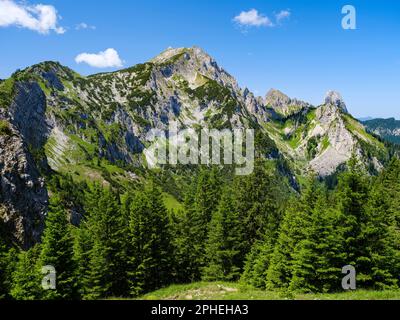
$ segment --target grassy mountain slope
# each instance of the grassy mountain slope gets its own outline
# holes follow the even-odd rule
[[[202,282],[185,285],[174,285],[145,295],[140,299],[147,300],[284,300],[288,299],[303,300],[400,300],[400,291],[396,290],[390,291],[373,291],[359,290],[350,292],[346,292],[334,294],[300,294],[290,295],[278,292],[274,292],[257,289],[247,285],[227,282],[217,282],[215,283]]]

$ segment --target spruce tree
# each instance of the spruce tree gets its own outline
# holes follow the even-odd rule
[[[41,274],[37,264],[40,252],[40,246],[36,244],[36,246],[27,251],[23,251],[19,254],[18,259],[15,270],[12,275],[12,282],[11,295],[13,299],[20,300],[37,300],[42,298],[44,291],[41,285],[43,276]]]
[[[170,213],[171,224],[171,232],[173,251],[174,278],[176,283],[189,283],[198,280],[200,270],[197,262],[197,258],[193,249],[194,245],[192,238],[191,222],[186,211],[178,211],[177,213],[173,212]]]
[[[293,254],[300,242],[305,236],[305,230],[309,227],[311,214],[317,202],[319,185],[314,181],[308,183],[300,199],[295,198],[291,200],[286,210],[284,218],[280,227],[279,234],[274,250],[270,258],[267,274],[267,288],[282,288],[287,289],[291,281],[293,274]]]
[[[370,257],[369,264],[364,264],[371,278],[371,286],[377,289],[382,289],[390,287],[397,287],[399,279],[398,275],[400,271],[400,237],[399,226],[397,218],[399,213],[398,200],[400,196],[400,161],[395,158],[381,174],[372,186],[367,207],[367,221],[363,226],[362,235],[367,252]]]
[[[357,282],[360,287],[368,287],[372,285],[372,280],[370,270],[371,260],[371,256],[368,252],[365,241],[366,239],[363,230],[369,219],[367,211],[366,211],[369,193],[369,182],[361,166],[354,155],[350,160],[348,164],[349,170],[340,175],[337,189],[335,199],[338,204],[338,208],[341,214],[341,223],[344,240],[344,245],[343,250],[346,255],[345,264],[355,266],[357,273]]]
[[[39,268],[46,266],[53,266],[56,271],[56,290],[49,290],[45,292],[44,299],[71,299],[76,298],[76,286],[74,274],[75,272],[75,264],[73,258],[73,240],[69,223],[66,212],[63,208],[59,198],[56,194],[51,199],[46,221],[44,235],[43,233],[41,252],[39,260]]]
[[[127,293],[126,247],[125,239],[126,229],[123,218],[121,214],[119,201],[112,191],[106,188],[102,190],[100,198],[97,199],[97,203],[92,203],[88,219],[89,233],[93,243],[90,251],[89,270],[87,277],[87,289],[85,294],[85,298],[92,299],[111,297],[118,297],[126,295]]]
[[[152,184],[146,187],[144,191],[136,194],[130,208],[130,221],[129,225],[130,247],[130,251],[132,254],[130,258],[130,267],[129,278],[131,295],[136,296],[160,288],[169,284],[173,274],[173,269],[171,257],[173,250],[169,227],[168,214],[162,199],[161,192]]]
[[[234,183],[234,194],[235,208],[239,215],[239,218],[244,228],[245,237],[244,242],[244,254],[248,253],[256,242],[264,238],[266,231],[267,224],[274,220],[279,224],[280,218],[280,210],[282,199],[280,196],[280,191],[276,189],[281,185],[273,176],[273,172],[267,172],[263,161],[256,161],[254,171],[251,175],[242,177],[236,177]],[[241,258],[244,260],[244,256]]]
[[[194,181],[186,194],[184,204],[186,217],[186,221],[188,224],[188,234],[186,235],[192,246],[190,255],[195,267],[191,269],[193,273],[191,277],[194,280],[201,280],[201,270],[205,265],[205,244],[207,239],[208,225],[210,223],[212,216],[218,205],[221,191],[221,183],[218,169],[213,168],[211,169],[202,169]]]
[[[243,229],[238,214],[235,210],[230,189],[226,189],[223,194],[217,210],[214,214],[209,226],[208,239],[206,243],[206,266],[203,270],[203,279],[209,281],[221,280],[226,281],[234,281],[238,279],[241,272],[243,261],[241,260],[243,248]]]
[[[78,296],[82,298],[87,294],[89,283],[90,263],[91,251],[93,247],[93,242],[87,220],[83,219],[79,227],[74,230],[74,261],[76,266],[75,273],[76,284],[77,292]]]
[[[18,253],[15,248],[11,248],[7,250],[7,246],[3,246],[3,247],[0,251],[2,251],[0,254],[0,299],[11,299],[12,279],[12,275],[16,267],[18,260]]]
[[[290,284],[290,289],[293,290],[312,293],[321,292],[331,292],[341,289],[341,269],[345,264],[343,249],[343,238],[338,225],[339,221],[339,214],[334,208],[330,208],[329,202],[324,194],[321,194],[314,209],[313,209],[309,224],[305,228],[304,237],[296,247],[292,256],[293,260],[293,277]]]

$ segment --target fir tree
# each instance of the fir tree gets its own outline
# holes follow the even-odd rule
[[[293,254],[300,242],[305,236],[305,230],[309,227],[311,214],[316,204],[319,186],[316,182],[310,182],[307,186],[303,193],[301,199],[292,199],[287,209],[279,231],[279,236],[270,259],[270,261],[267,273],[267,288],[288,288],[293,275]]]
[[[104,189],[96,203],[92,203],[88,221],[90,238],[91,236],[93,243],[90,251],[89,270],[87,277],[87,288],[85,297],[89,299],[93,299],[116,296],[117,297],[125,295],[127,291],[126,248],[125,238],[126,230],[123,218],[121,214],[119,201],[110,189]]]
[[[195,264],[196,268],[192,268],[193,273],[191,277],[194,280],[200,280],[201,276],[201,270],[205,265],[205,244],[207,239],[208,227],[212,217],[213,212],[216,210],[220,197],[221,186],[220,185],[220,179],[217,168],[209,170],[204,169],[201,171],[191,187],[186,194],[184,206],[185,206],[186,220],[188,224],[189,232],[186,236],[192,245],[192,249],[190,255]]]
[[[11,299],[12,279],[12,275],[16,267],[18,260],[18,251],[14,248],[7,250],[7,246],[3,246],[3,249],[0,248],[0,251],[3,250],[0,254],[0,299]]]
[[[62,207],[62,204],[60,200],[57,196],[52,196],[47,217],[44,234],[42,240],[42,248],[39,261],[39,267],[41,268],[45,266],[53,266],[56,271],[56,290],[48,290],[45,295],[45,299],[71,299],[76,297],[76,290],[74,273],[75,271],[75,264],[73,258],[73,240],[66,212]]]
[[[400,196],[400,160],[394,159],[384,171],[373,185],[370,192],[369,201],[367,207],[367,222],[363,224],[362,237],[364,240],[364,245],[370,258],[364,265],[368,272],[371,278],[371,285],[377,289],[382,289],[398,286],[398,275],[400,271],[400,237],[398,219],[398,200]]]
[[[137,296],[143,293],[163,287],[171,282],[173,271],[171,257],[173,248],[171,242],[167,210],[164,206],[160,191],[152,185],[151,185],[142,192],[137,193],[130,207],[130,224],[129,222],[130,248],[131,256],[129,277],[131,295]]]
[[[12,275],[12,282],[11,295],[13,299],[20,300],[38,300],[43,296],[44,290],[41,288],[42,276],[37,264],[40,252],[40,247],[38,245],[27,251],[22,251],[19,255],[17,264],[15,270]]]
[[[193,251],[194,244],[192,239],[191,222],[188,217],[186,211],[178,211],[177,213],[173,212],[170,214],[171,224],[171,233],[173,249],[174,278],[177,283],[186,283],[198,280],[199,268],[194,250]]]
[[[344,240],[344,244],[343,251],[346,253],[345,264],[355,266],[357,273],[357,282],[359,286],[368,287],[372,284],[372,280],[370,272],[371,257],[366,246],[363,230],[364,226],[368,223],[369,218],[366,209],[366,203],[368,202],[369,188],[369,182],[355,156],[353,156],[348,163],[349,170],[339,176],[339,182],[335,197],[338,204],[338,208],[341,214],[341,223]]]
[[[237,213],[234,208],[232,199],[231,190],[227,189],[223,194],[217,210],[213,215],[209,228],[208,239],[206,243],[206,266],[203,270],[203,279],[209,281],[221,280],[228,281],[233,281],[238,279],[242,268],[243,263],[241,259],[243,242],[243,230]]]
[[[239,218],[244,228],[245,237],[244,242],[244,249],[243,253],[246,254],[250,251],[254,243],[261,239],[265,236],[267,224],[275,219],[278,224],[280,219],[280,206],[281,200],[279,196],[280,192],[276,189],[280,185],[275,179],[272,174],[267,173],[263,161],[256,162],[254,171],[251,175],[242,177],[236,177],[234,184],[234,194],[235,208],[239,215]]]
[[[343,249],[343,239],[338,225],[339,219],[339,214],[335,209],[329,208],[329,203],[325,195],[321,194],[313,211],[311,216],[309,225],[305,227],[304,237],[296,247],[293,256],[293,277],[290,284],[290,289],[300,291],[313,293],[318,292],[330,292],[339,290],[341,287],[341,268],[345,265]]]

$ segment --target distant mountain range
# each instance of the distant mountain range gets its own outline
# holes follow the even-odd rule
[[[366,128],[371,132],[380,136],[384,139],[393,143],[400,144],[400,121],[393,118],[387,119],[370,119],[362,122]]]

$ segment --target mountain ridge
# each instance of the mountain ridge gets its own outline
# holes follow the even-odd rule
[[[218,65],[214,59],[203,50],[197,47],[169,49],[145,63],[108,73],[100,73],[84,77],[57,62],[46,61],[16,72],[13,76],[0,83],[0,120],[9,124],[21,138],[32,172],[41,172],[43,176],[51,172],[70,174],[77,180],[94,180],[104,184],[125,184],[136,183],[146,168],[146,160],[142,152],[149,144],[147,133],[152,129],[167,130],[172,122],[180,129],[192,128],[198,130],[203,127],[216,129],[251,128],[256,130],[256,153],[273,162],[286,162],[285,169],[281,172],[291,185],[295,185],[298,178],[311,173],[324,177],[333,174],[355,154],[365,163],[366,170],[379,171],[389,156],[383,144],[367,132],[364,127],[347,112],[347,108],[339,93],[329,92],[323,104],[317,107],[275,91],[264,99],[256,96],[246,88],[240,88],[235,78]],[[6,163],[16,179],[19,163],[9,157]],[[19,239],[33,239],[36,230],[25,229],[30,236],[19,236]],[[12,187],[12,183],[2,177],[2,189]],[[15,207],[9,196],[5,201],[11,209]],[[43,210],[38,210],[34,212],[42,222]],[[27,209],[18,209],[22,217],[27,216]],[[40,199],[39,203],[46,203],[47,199]],[[3,144],[10,140],[3,139]]]

